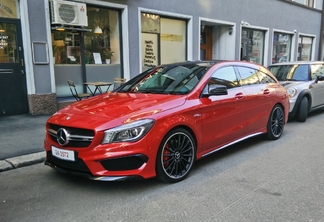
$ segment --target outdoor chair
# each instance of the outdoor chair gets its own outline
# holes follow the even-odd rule
[[[126,82],[126,79],[124,78],[115,78],[114,81],[113,89],[117,88],[122,85]]]
[[[74,82],[70,80],[67,80],[70,90],[74,98],[78,101],[83,100],[81,99],[87,98],[91,96],[91,94],[85,93],[78,93],[76,88]]]

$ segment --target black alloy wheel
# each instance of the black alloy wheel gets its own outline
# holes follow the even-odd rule
[[[284,113],[283,109],[280,105],[276,105],[272,110],[270,114],[270,115],[267,126],[267,133],[266,135],[268,139],[275,140],[280,138],[283,132],[284,128],[284,123],[285,125],[284,118]]]
[[[308,99],[307,97],[303,97],[299,105],[298,110],[296,116],[296,120],[299,122],[305,122],[308,116]]]
[[[157,155],[156,166],[156,170],[157,176],[161,181],[171,183],[178,182],[184,179],[189,173],[192,168],[195,157],[196,147],[195,142],[191,134],[186,130],[182,128],[177,128],[172,130],[166,135],[161,144]]]

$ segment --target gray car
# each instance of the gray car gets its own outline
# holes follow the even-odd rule
[[[296,62],[287,62],[274,64],[269,66],[269,69],[286,89],[290,97],[290,108],[289,117],[295,119],[300,122],[305,122],[307,118],[309,112],[313,111],[320,108],[324,107],[324,61],[298,61]]]

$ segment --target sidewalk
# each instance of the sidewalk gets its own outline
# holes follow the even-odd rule
[[[21,115],[8,116],[0,117],[0,172],[9,170],[37,163],[43,162],[45,157],[45,151],[43,147],[43,143],[45,136],[45,124],[50,115],[39,115],[23,114]]]

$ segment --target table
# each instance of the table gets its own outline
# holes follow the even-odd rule
[[[95,95],[97,91],[101,94],[103,93],[102,88],[100,87],[107,86],[106,92],[108,92],[109,89],[112,84],[111,82],[85,82],[84,85],[86,85],[89,90],[93,96]],[[94,86],[95,87],[94,91],[91,90],[90,86]]]

